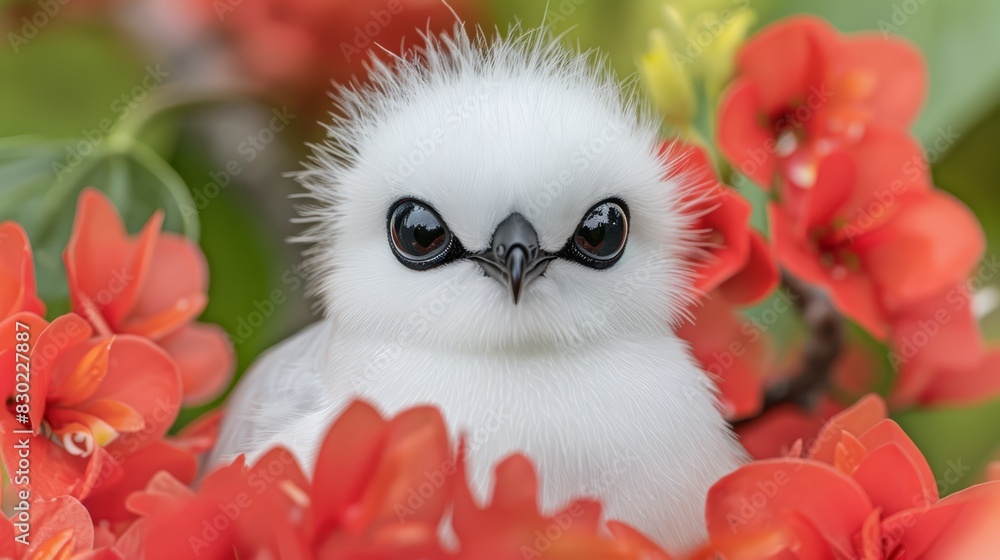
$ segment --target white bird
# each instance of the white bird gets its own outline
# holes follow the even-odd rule
[[[687,549],[704,536],[704,498],[712,483],[744,461],[744,452],[720,413],[713,385],[674,332],[688,305],[692,273],[685,262],[698,245],[684,180],[665,178],[672,159],[659,153],[658,120],[647,113],[592,56],[565,49],[541,29],[505,39],[470,38],[459,25],[454,34],[427,38],[418,55],[374,66],[368,87],[338,89],[339,112],[299,178],[312,201],[302,212],[312,226],[307,236],[312,286],[325,311],[325,319],[276,346],[257,361],[232,397],[214,458],[216,464],[245,452],[251,461],[273,446],[285,445],[309,466],[330,423],[352,399],[362,398],[389,415],[425,402],[439,407],[452,430],[471,435],[470,474],[478,495],[487,496],[494,464],[513,452],[524,452],[539,468],[543,507],[551,510],[580,495],[600,497],[609,517],[626,521],[675,551]]]

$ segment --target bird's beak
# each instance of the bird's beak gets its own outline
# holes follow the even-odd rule
[[[540,275],[555,256],[540,250],[537,235],[531,224],[521,214],[513,213],[502,221],[493,234],[490,248],[470,257],[478,262],[486,274],[499,282],[510,290],[516,305],[525,286]]]

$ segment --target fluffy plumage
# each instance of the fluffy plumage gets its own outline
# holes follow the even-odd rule
[[[337,90],[338,114],[299,178],[310,199],[301,216],[313,225],[306,237],[313,286],[327,318],[271,350],[253,367],[231,401],[215,460],[246,452],[253,456],[282,443],[310,462],[329,423],[351,398],[365,398],[390,414],[421,402],[439,405],[452,428],[471,434],[471,471],[481,496],[486,493],[493,463],[513,451],[526,452],[540,467],[544,505],[552,508],[579,494],[601,496],[611,517],[627,520],[675,550],[691,545],[701,535],[703,498],[710,483],[739,464],[743,454],[718,411],[712,385],[672,330],[688,303],[690,276],[684,257],[697,247],[682,183],[663,178],[670,161],[658,154],[658,121],[645,115],[593,57],[565,50],[542,31],[518,34],[516,39],[470,39],[460,27],[453,36],[430,39],[418,55],[375,66],[369,87]],[[596,270],[556,258],[514,305],[509,292],[468,258],[422,272],[403,267],[393,255],[387,242],[386,213],[399,198],[416,198],[432,205],[469,252],[487,249],[498,223],[515,211],[531,221],[542,249],[554,253],[564,246],[589,208],[612,195],[626,201],[631,213],[629,240],[619,263],[605,270]]]

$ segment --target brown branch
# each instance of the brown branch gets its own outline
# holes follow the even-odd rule
[[[824,390],[828,388],[833,369],[844,345],[844,334],[843,319],[826,294],[783,271],[782,284],[789,292],[809,331],[809,337],[803,351],[802,363],[798,372],[791,377],[773,384],[767,389],[762,409],[757,415],[734,422],[734,426],[739,426],[760,417],[768,411],[782,404],[794,404],[806,410],[813,410]]]

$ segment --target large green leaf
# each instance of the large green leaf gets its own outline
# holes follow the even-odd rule
[[[57,143],[36,143],[24,138],[0,140],[0,220],[14,220],[22,224],[28,232],[36,258],[39,293],[46,301],[57,302],[66,299],[67,293],[61,256],[70,236],[78,195],[86,187],[94,187],[108,194],[118,208],[129,230],[136,232],[157,209],[165,210],[165,229],[182,232],[191,237],[198,238],[199,225],[193,202],[183,179],[158,155],[143,144],[133,143],[124,151],[96,146],[90,156],[77,158],[66,153],[65,146],[75,146],[79,142]]]

